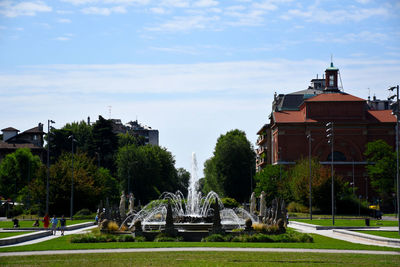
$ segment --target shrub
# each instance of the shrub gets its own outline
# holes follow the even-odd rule
[[[224,206],[224,207],[229,208],[235,208],[240,206],[240,205],[235,199],[226,197],[227,198],[222,198],[221,200]]]
[[[134,239],[135,242],[143,242],[147,241],[145,237],[143,236],[136,236]]]
[[[89,209],[83,209],[79,210],[78,212],[76,212],[74,217],[77,216],[86,216],[91,215],[91,213]]]
[[[281,232],[279,228],[279,226],[275,225],[268,225],[260,223],[254,223],[253,226],[252,226],[255,231],[258,232],[266,234],[280,234]]]
[[[112,231],[110,232],[114,231],[117,231],[119,228],[118,224],[116,222],[112,221],[110,221],[107,226],[107,230]]]
[[[287,207],[288,212],[295,212],[304,213],[308,213],[309,211],[308,207],[307,207],[300,203],[295,202],[291,202]]]
[[[183,238],[181,237],[172,237],[164,233],[161,233],[159,234],[155,237],[154,242],[179,242],[183,241]]]
[[[135,238],[131,235],[121,235],[117,237],[117,242],[134,242],[135,240]]]
[[[202,238],[201,242],[225,242],[225,239],[223,235],[219,234],[212,234],[212,235]]]

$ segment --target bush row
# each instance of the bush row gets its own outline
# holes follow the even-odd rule
[[[314,239],[310,235],[302,233],[294,232],[289,232],[284,234],[278,235],[270,235],[259,233],[251,235],[247,235],[245,234],[237,236],[228,235],[214,234],[209,236],[202,239],[202,242],[266,242],[270,243],[274,242],[297,243],[312,243]]]

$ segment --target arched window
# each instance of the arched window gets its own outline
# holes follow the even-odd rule
[[[334,151],[333,154],[333,160],[336,161],[345,161],[347,160],[345,155],[342,152],[338,151]],[[327,161],[331,161],[332,159],[332,153],[329,153],[328,158],[327,156]]]

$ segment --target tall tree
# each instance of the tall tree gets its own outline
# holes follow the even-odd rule
[[[365,155],[367,159],[371,164],[367,165],[368,176],[369,176],[371,180],[371,184],[376,191],[379,195],[382,200],[382,203],[385,208],[388,209],[394,208],[393,201],[393,196],[396,191],[395,187],[396,167],[396,155],[392,147],[388,145],[385,141],[381,140],[377,140],[372,142],[367,143],[366,148]]]
[[[226,197],[232,197],[239,201],[247,200],[251,192],[250,193],[252,171],[255,167],[255,153],[251,144],[247,138],[244,132],[236,129],[228,132],[224,135],[221,135],[218,139],[211,159],[205,163],[205,167],[204,171],[206,183],[206,188],[216,191]]]
[[[4,197],[9,198],[15,199],[23,188],[36,178],[36,174],[41,165],[40,157],[32,155],[31,151],[27,148],[22,148],[18,149],[13,153],[8,154],[3,160],[0,165],[0,195]]]
[[[89,155],[94,156],[99,156],[100,165],[108,169],[113,173],[115,172],[114,156],[118,149],[118,140],[117,135],[113,132],[112,121],[104,119],[101,115],[93,126],[92,133],[93,138],[90,147],[90,151]]]
[[[125,192],[132,191],[137,199],[141,201],[141,203],[146,203],[151,200],[159,197],[161,193],[165,191],[174,192],[180,188],[180,182],[178,178],[177,172],[174,166],[175,161],[171,153],[165,149],[158,146],[149,145],[143,146],[138,146],[132,144],[120,148],[117,154],[116,159],[118,177],[121,187]]]

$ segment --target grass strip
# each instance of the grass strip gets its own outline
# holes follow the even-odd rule
[[[175,247],[236,247],[251,248],[255,247],[266,248],[294,248],[317,249],[332,249],[355,250],[359,250],[400,251],[400,249],[398,248],[383,247],[358,244],[330,238],[316,234],[309,234],[314,238],[314,243],[247,243],[225,242],[120,242],[98,243],[70,243],[71,235],[65,236],[34,244],[22,246],[8,247],[4,247],[0,248],[0,252],[23,251],[63,250],[90,249],[102,249],[125,248],[152,248]]]
[[[363,227],[367,225],[365,225],[365,220],[361,219],[335,219],[335,226],[359,227]],[[314,220],[306,219],[296,219],[290,221],[294,221],[306,223],[323,226],[333,226],[332,223],[332,219],[312,219]],[[373,220],[370,220],[370,226],[374,227],[379,226],[377,227],[388,226],[398,226],[398,222],[396,221]]]
[[[20,227],[23,228],[29,228],[33,226],[34,220],[20,220],[19,223]],[[95,222],[92,220],[72,220],[72,221],[67,219],[67,225],[71,225],[88,222]],[[11,221],[0,221],[0,228],[13,228],[13,222]],[[39,219],[40,227],[43,227],[43,223]]]
[[[0,235],[0,239],[2,238],[6,238],[8,237],[21,235],[29,233],[31,233],[34,231],[20,231],[18,232],[1,232]]]
[[[400,260],[400,256],[394,255],[372,255],[313,253],[284,253],[276,252],[272,253],[258,252],[139,252],[135,253],[118,253],[57,255],[13,257],[0,257],[0,266],[29,266],[33,265],[38,266],[140,266],[322,266],[377,266],[398,266]]]
[[[365,234],[373,235],[382,237],[391,238],[400,239],[400,237],[399,232],[395,231],[383,231],[365,230],[358,230],[354,232],[357,232]]]

